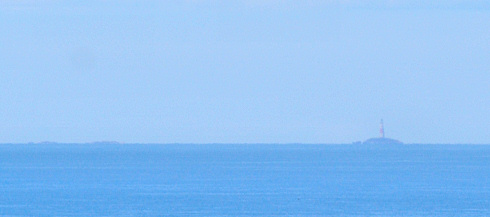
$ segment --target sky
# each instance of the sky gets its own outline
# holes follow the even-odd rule
[[[474,0],[423,1],[369,0],[330,1],[254,0],[221,1],[211,0],[158,1],[104,0],[65,1],[49,0],[1,0],[0,5],[0,143],[22,143],[47,141],[68,142],[116,141],[130,143],[350,143],[378,136],[380,119],[384,119],[386,136],[408,143],[463,143],[490,144],[490,2]]]

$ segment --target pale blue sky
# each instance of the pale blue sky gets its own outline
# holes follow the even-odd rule
[[[444,3],[426,3],[422,1],[314,1],[245,0],[229,1],[188,0],[184,1],[106,1],[4,0],[0,2],[0,142],[37,142],[45,140],[63,142],[86,142],[102,140],[115,140],[123,142],[242,143],[348,143],[377,136],[379,119],[384,118],[386,135],[408,143],[490,143],[490,1],[436,1]]]

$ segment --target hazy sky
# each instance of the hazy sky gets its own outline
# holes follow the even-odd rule
[[[105,1],[1,0],[0,5],[0,142],[37,142],[41,141],[80,142],[115,140],[123,142],[262,143],[348,143],[378,136],[379,119],[384,118],[386,135],[408,143],[490,143],[490,1],[464,0],[433,1],[442,3],[427,3],[421,0],[411,1],[384,0],[370,1],[299,1],[261,0],[213,1],[203,0],[171,1]]]

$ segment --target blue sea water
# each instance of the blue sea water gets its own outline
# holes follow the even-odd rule
[[[490,216],[490,145],[421,145],[381,146],[331,145],[266,145],[262,144],[172,145],[61,144],[23,145],[0,145],[0,216]]]

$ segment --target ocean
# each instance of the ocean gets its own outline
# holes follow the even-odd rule
[[[404,145],[394,146],[279,144],[163,144],[2,144],[0,148],[0,216],[490,216],[490,145]]]

